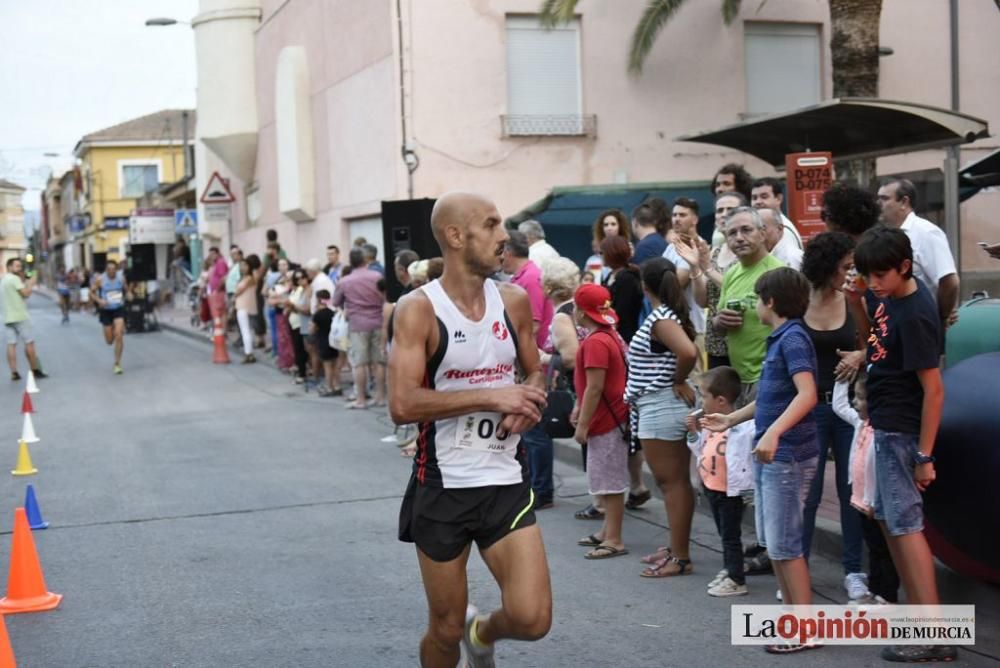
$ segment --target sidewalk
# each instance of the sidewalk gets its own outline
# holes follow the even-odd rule
[[[943,602],[967,603],[979,606],[982,623],[980,633],[993,621],[1000,620],[1000,588],[967,578],[955,572],[938,562],[937,567],[938,584]],[[842,541],[839,520],[839,505],[836,493],[834,463],[828,460],[825,476],[823,500],[818,511],[812,551],[836,563],[840,562]],[[190,309],[165,307],[157,312],[160,326],[164,330],[204,342],[207,348],[212,343],[207,333],[190,326]],[[581,465],[580,447],[570,439],[555,440],[554,457],[561,462],[578,469]],[[654,500],[648,503],[663,503],[650,472],[644,468],[645,483],[654,493]],[[699,502],[696,507],[701,514],[710,516],[710,510],[707,503]],[[257,359],[270,366],[274,366],[271,356],[261,354]],[[752,515],[747,512],[745,520],[749,535],[753,529]],[[641,515],[645,512],[641,510],[628,512]],[[580,506],[585,505],[585,498],[580,498]]]

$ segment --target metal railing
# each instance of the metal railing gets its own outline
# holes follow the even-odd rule
[[[596,137],[597,115],[562,114],[564,115],[501,115],[502,137],[523,136],[575,136]]]

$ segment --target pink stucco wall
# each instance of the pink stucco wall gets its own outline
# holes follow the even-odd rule
[[[502,138],[499,119],[506,111],[505,15],[536,13],[539,0],[402,0],[408,137],[422,164],[414,176],[415,197],[433,197],[452,189],[474,189],[492,195],[503,214],[510,214],[545,195],[552,186],[611,183],[623,172],[631,182],[708,179],[724,161],[743,161],[754,175],[770,174],[770,168],[757,160],[722,147],[673,141],[677,136],[739,122],[746,106],[743,21],[791,21],[822,25],[823,97],[830,97],[829,17],[827,0],[776,0],[743,3],[742,15],[730,26],[723,25],[718,1],[686,2],[659,38],[641,78],[626,74],[627,50],[632,31],[645,3],[596,0],[580,2],[583,113],[597,115],[597,138]],[[406,173],[400,155],[399,84],[395,0],[266,0],[257,39],[257,83],[260,132],[256,179],[260,185],[263,213],[256,227],[238,235],[248,241],[262,239],[264,227],[277,227],[285,245],[298,257],[319,253],[327,243],[348,241],[345,221],[378,214],[378,200],[406,197]],[[317,198],[317,221],[297,224],[283,218],[277,208],[273,122],[275,64],[281,47],[296,44],[307,48],[311,79]],[[880,42],[895,49],[895,55],[881,59],[881,97],[949,106],[947,3],[936,0],[884,0]],[[1000,125],[1000,14],[992,0],[963,0],[961,10],[962,110]],[[981,238],[996,241],[988,232],[1000,195],[984,192],[963,206],[963,248],[965,269],[992,269],[973,244]],[[939,167],[944,153],[935,151],[883,159],[878,167],[882,173]],[[999,142],[990,138],[962,151],[963,164],[982,155]]]

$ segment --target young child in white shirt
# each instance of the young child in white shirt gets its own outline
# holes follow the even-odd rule
[[[751,456],[755,428],[752,422],[744,422],[721,432],[703,431],[697,422],[699,411],[687,417],[688,445],[694,454],[704,493],[708,499],[722,543],[724,567],[708,585],[708,595],[716,597],[747,595],[743,560],[741,526],[744,505],[743,494],[754,489],[754,480]],[[728,414],[732,412],[742,389],[739,375],[732,367],[723,366],[712,369],[702,377],[699,386],[702,402],[702,414]]]
[[[855,428],[849,467],[851,478],[851,503],[862,515],[862,529],[865,543],[868,547],[870,576],[866,576],[869,591],[867,596],[857,601],[861,603],[875,603],[898,602],[899,577],[894,565],[884,536],[873,516],[876,487],[875,450],[873,442],[874,433],[869,420],[867,405],[866,374],[862,371],[855,381],[853,403],[849,396],[849,386],[847,382],[836,382],[832,400],[832,407],[836,415]]]

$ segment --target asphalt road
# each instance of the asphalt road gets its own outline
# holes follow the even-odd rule
[[[396,541],[397,511],[411,463],[378,439],[392,430],[378,412],[345,411],[340,400],[307,395],[266,365],[214,367],[206,344],[165,333],[127,336],[123,377],[111,375],[112,357],[92,316],[77,316],[63,327],[53,304],[35,296],[31,305],[40,354],[49,375],[34,398],[36,431],[42,440],[30,450],[39,473],[29,478],[7,477],[0,493],[0,574],[8,569],[13,509],[23,503],[25,484],[32,481],[50,529],[33,533],[50,589],[65,596],[57,611],[6,617],[6,623],[21,667],[297,666],[391,667],[417,665],[417,648],[427,614],[412,546]],[[772,658],[757,647],[731,647],[729,640],[730,601],[709,598],[703,586],[721,566],[718,537],[704,516],[696,516],[695,575],[663,580],[640,579],[638,556],[663,543],[665,522],[662,507],[633,512],[626,518],[625,538],[633,554],[606,561],[586,562],[574,541],[596,529],[596,523],[573,520],[572,511],[584,504],[585,481],[580,470],[557,462],[557,507],[539,514],[552,570],[555,606],[552,632],[540,643],[507,643],[497,650],[499,666],[648,666],[883,665],[874,647],[829,647],[793,657]],[[0,382],[0,432],[9,435],[0,456],[14,467],[23,384]],[[816,556],[812,563],[817,600],[844,601],[839,566]],[[498,591],[478,556],[469,561],[472,598],[483,609],[498,604]],[[773,603],[775,586],[772,576],[750,578],[751,594],[736,603]],[[963,665],[998,665],[994,659],[963,651]]]

